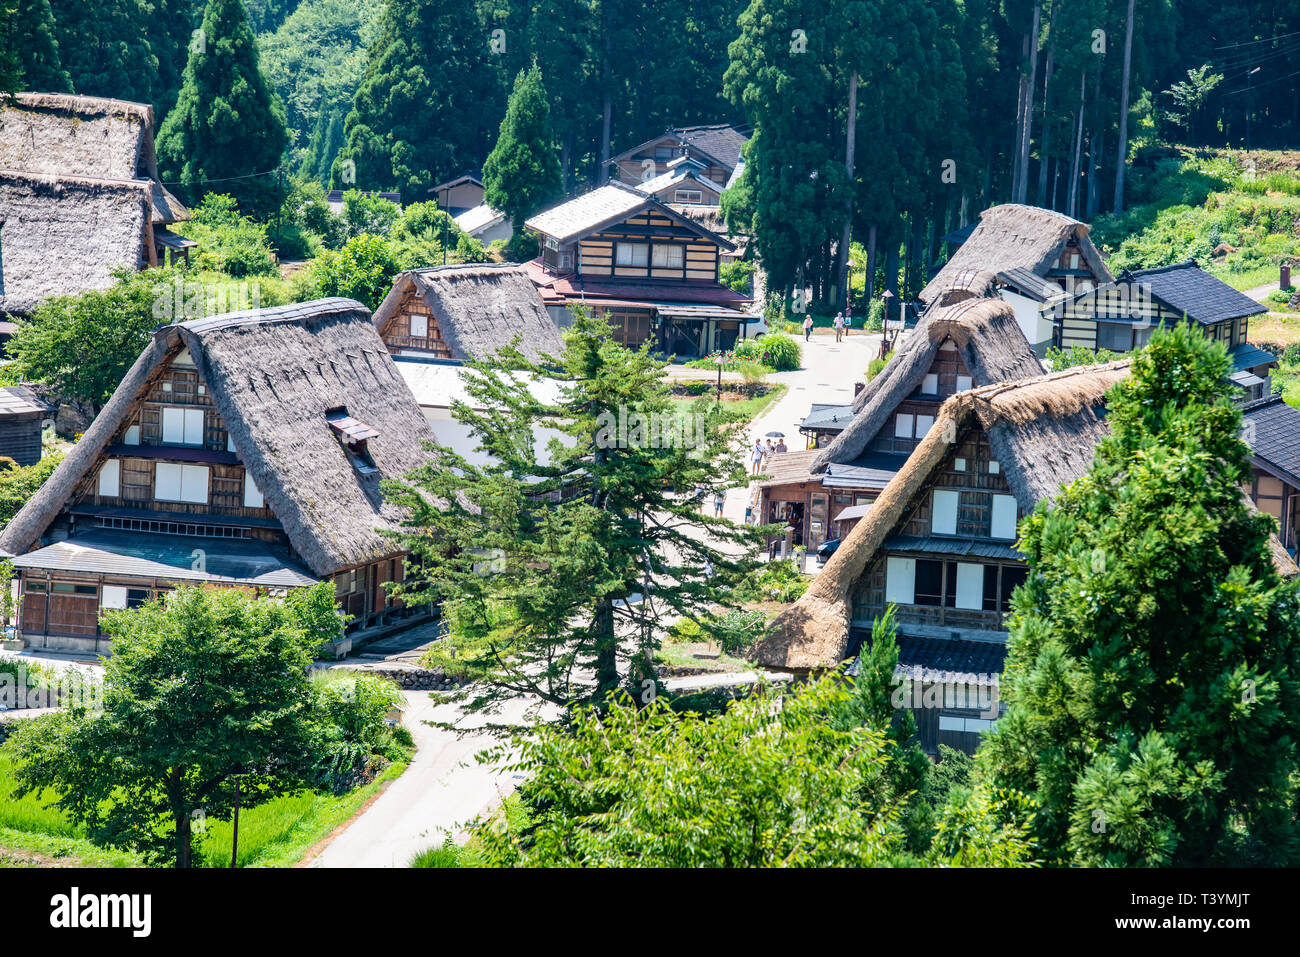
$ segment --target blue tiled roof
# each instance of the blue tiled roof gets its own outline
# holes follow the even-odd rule
[[[1300,485],[1300,411],[1286,404],[1279,395],[1246,406],[1243,415],[1245,436],[1255,456],[1267,463],[1273,469],[1285,473],[1295,484]]]
[[[1229,357],[1233,364],[1233,371],[1236,372],[1278,362],[1277,356],[1248,343],[1243,343],[1229,349]]]

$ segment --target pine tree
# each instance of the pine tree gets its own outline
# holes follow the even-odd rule
[[[22,67],[14,45],[10,40],[17,32],[17,0],[0,0],[0,42],[0,71],[0,101],[8,95],[18,91],[23,84]]]
[[[279,206],[277,173],[286,141],[283,109],[260,72],[257,45],[240,0],[209,0],[198,36],[193,40],[178,101],[161,128],[157,148],[165,177],[185,184],[184,198],[193,202],[207,191],[207,184],[220,180],[219,191],[234,194],[246,212],[265,215]]]
[[[1240,489],[1250,476],[1249,451],[1239,435],[1242,415],[1230,398],[1229,363],[1223,347],[1184,327],[1157,336],[1134,358],[1131,377],[1112,392],[1107,409],[1112,433],[1098,444],[1091,471],[1023,522],[1020,541],[1032,574],[1014,598],[1003,697],[1011,706],[976,758],[990,784],[1034,797],[1033,830],[1046,859],[1060,864],[1140,866],[1294,865],[1300,857],[1295,809],[1300,729],[1300,603],[1296,583],[1281,580],[1271,564],[1267,538],[1274,521],[1251,510]]]
[[[530,69],[519,73],[509,100],[496,145],[483,166],[485,200],[492,208],[505,212],[519,232],[525,219],[559,196],[561,189],[561,169],[555,151],[550,119],[550,109],[540,70],[535,63]]]
[[[418,570],[400,589],[404,602],[441,601],[453,633],[434,653],[439,667],[483,680],[474,695],[479,707],[526,693],[556,704],[604,700],[607,692],[623,685],[643,699],[653,692],[653,659],[666,615],[701,619],[751,568],[761,529],[701,514],[694,488],[719,489],[745,484],[744,470],[734,451],[743,423],[710,400],[700,400],[687,414],[675,409],[661,378],[664,363],[613,342],[606,320],[580,312],[565,337],[565,352],[544,368],[506,347],[490,362],[470,363],[473,406],[454,410],[492,460],[479,466],[444,448],[403,483],[387,483],[386,496],[411,511],[402,543],[419,557]],[[563,386],[551,404],[534,399],[520,384],[531,378],[558,378]]]
[[[473,0],[387,0],[362,81],[345,122],[346,145],[333,164],[332,181],[364,189],[398,189],[417,198],[433,184],[469,166],[477,166],[491,147],[491,121],[501,100],[499,68],[490,48],[490,36]]]

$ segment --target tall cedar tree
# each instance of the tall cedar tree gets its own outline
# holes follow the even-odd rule
[[[234,195],[246,213],[265,215],[278,207],[279,182],[276,174],[287,139],[283,109],[261,73],[257,45],[240,0],[209,0],[198,35],[192,43],[183,83],[175,108],[169,113],[158,135],[158,150],[165,177],[184,183],[183,196],[193,204],[210,188]]]
[[[18,0],[0,0],[0,99],[20,90],[23,84],[23,70],[16,41],[20,29],[17,17]]]
[[[15,62],[20,72],[20,79],[9,87],[0,78],[0,90],[22,89],[41,92],[66,93],[73,91],[68,72],[62,68],[55,36],[55,23],[49,0],[5,0],[0,6],[0,60],[5,59]],[[4,67],[0,65],[0,73],[4,73]]]
[[[709,399],[695,403],[686,417],[674,409],[661,377],[664,363],[614,342],[606,320],[581,312],[566,334],[564,354],[537,365],[508,345],[490,362],[471,363],[469,391],[479,412],[458,401],[452,409],[492,458],[488,464],[472,464],[444,447],[404,482],[385,485],[390,499],[411,509],[401,541],[416,557],[419,571],[398,590],[406,601],[441,601],[454,632],[436,651],[441,666],[485,680],[488,688],[475,704],[484,707],[525,692],[560,705],[603,699],[624,674],[637,696],[651,694],[652,662],[664,616],[699,617],[750,569],[762,530],[703,514],[696,487],[712,490],[746,483],[736,450],[742,424]],[[560,396],[551,403],[533,398],[521,382],[546,376],[561,379]],[[663,447],[661,425],[688,425],[688,446]]]
[[[555,149],[550,119],[550,108],[540,69],[534,64],[530,69],[519,73],[510,97],[495,147],[483,165],[486,204],[507,213],[518,232],[525,219],[559,196],[561,191],[561,168]]]
[[[237,799],[246,808],[313,784],[323,756],[323,741],[308,670],[319,643],[341,637],[344,622],[335,612],[333,587],[327,584],[295,592],[287,600],[259,599],[228,589],[183,588],[137,609],[106,614],[103,624],[114,645],[104,670],[103,711],[78,706],[21,724],[13,739],[19,795],[51,788],[61,796],[56,803],[98,843],[143,852],[150,863],[191,867],[194,815],[200,811],[213,820],[229,820]]]
[[[1021,523],[1021,547],[1032,573],[1014,598],[1003,694],[1011,709],[985,741],[977,760],[992,785],[1034,795],[1033,832],[1049,862],[1074,865],[1185,866],[1295,864],[1300,857],[1296,818],[1297,738],[1300,722],[1300,614],[1296,583],[1281,580],[1271,564],[1267,540],[1274,521],[1251,510],[1240,489],[1251,473],[1224,348],[1185,328],[1157,336],[1134,359],[1131,377],[1112,392],[1109,404],[1110,435],[1099,443],[1091,471]]]
[[[435,183],[478,162],[489,150],[492,133],[490,117],[497,115],[500,101],[499,60],[492,52],[490,32],[482,22],[474,0],[387,0],[361,84],[345,122],[346,145],[334,162],[331,177],[335,185],[372,189],[397,189],[416,198]]]

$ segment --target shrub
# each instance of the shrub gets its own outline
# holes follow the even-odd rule
[[[807,588],[808,580],[799,570],[793,560],[783,559],[762,566],[749,574],[735,589],[734,597],[741,602],[777,601],[787,603],[797,600]]]
[[[719,265],[719,279],[722,284],[735,291],[744,295],[751,295],[753,287],[753,275],[755,268],[753,263],[742,261],[733,261]]]
[[[351,188],[342,195],[343,207],[342,216],[346,237],[350,239],[365,234],[372,234],[388,237],[402,214],[400,207],[388,200],[375,195],[369,195]]]
[[[694,643],[709,640],[699,623],[692,619],[683,617],[674,622],[668,629],[668,640],[677,643]]]
[[[766,619],[761,611],[754,610],[732,609],[721,616],[711,619],[708,625],[708,630],[723,652],[732,655],[742,655],[750,649],[766,630]]]
[[[778,372],[795,370],[800,367],[801,353],[801,347],[794,339],[789,336],[781,334],[770,334],[759,340],[763,346],[763,362]]]
[[[198,247],[190,254],[193,264],[205,269],[217,270],[237,279],[252,276],[274,276],[277,271],[268,240],[266,227],[240,214],[234,197],[223,194],[208,194],[199,205],[192,210],[192,220],[174,225],[176,232],[198,243]]]
[[[363,234],[350,239],[339,252],[327,252],[313,262],[312,267],[321,295],[346,297],[358,300],[372,310],[377,308],[387,293],[398,270],[398,263],[390,245],[381,235]]]
[[[1052,347],[1048,349],[1045,357],[1050,364],[1052,369],[1056,371],[1071,367],[1101,364],[1120,358],[1121,354],[1103,349],[1094,351],[1081,346],[1073,346],[1067,350]]]

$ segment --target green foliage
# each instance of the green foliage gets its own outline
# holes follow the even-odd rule
[[[1008,658],[1001,691],[1011,708],[987,737],[977,759],[990,786],[1031,796],[1035,804],[1025,812],[1043,855],[1061,864],[1151,866],[1294,864],[1300,856],[1296,817],[1300,621],[1296,584],[1278,578],[1266,542],[1274,520],[1253,511],[1240,493],[1250,474],[1249,451],[1239,437],[1242,415],[1232,401],[1225,348],[1184,327],[1158,334],[1135,356],[1131,376],[1112,391],[1107,418],[1112,432],[1098,444],[1091,471],[1022,522],[1020,547],[1032,573],[1013,599]]]
[[[942,857],[914,844],[907,827],[914,797],[900,791],[899,765],[910,764],[881,726],[861,720],[876,713],[862,690],[831,674],[780,694],[769,689],[735,702],[718,717],[676,712],[659,699],[641,709],[625,698],[611,698],[604,708],[576,708],[568,728],[542,727],[522,742],[518,769],[529,776],[518,793],[530,813],[524,825],[480,824],[475,834],[482,862],[491,866],[772,867],[863,866],[967,863],[1011,867],[1028,861],[1024,839],[1013,829],[996,824],[989,813],[970,815],[985,828],[971,827],[955,835]]]
[[[560,196],[562,189],[560,164],[555,151],[549,104],[541,73],[535,61],[527,71],[520,71],[509,99],[495,146],[483,164],[483,181],[485,188],[485,202],[493,208],[506,213],[518,231],[527,218]]]
[[[155,310],[161,296],[167,295],[170,282],[184,274],[171,268],[143,271],[125,270],[117,274],[118,281],[106,290],[53,298],[42,302],[30,317],[17,319],[15,332],[7,344],[7,352],[25,379],[46,383],[58,394],[74,397],[99,405],[105,404],[143,349],[160,321]],[[95,349],[87,350],[86,343],[95,343]]]
[[[489,47],[490,28],[473,0],[386,0],[359,87],[343,126],[346,144],[333,164],[331,181],[367,189],[395,189],[414,196],[460,169],[465,157],[483,157],[487,152],[494,118],[500,114],[500,63]]]
[[[106,660],[102,714],[76,707],[22,723],[9,742],[17,753],[18,796],[50,788],[60,795],[56,804],[97,843],[142,852],[151,862],[190,866],[192,858],[191,816],[200,811],[210,820],[228,820],[234,805],[237,776],[244,808],[302,788],[311,779],[320,759],[314,695],[306,671],[315,642],[286,602],[251,597],[232,589],[181,588],[136,610],[105,613],[101,626],[113,642],[113,655]]]
[[[311,264],[312,274],[322,297],[341,296],[355,299],[373,310],[378,306],[388,292],[399,269],[393,250],[388,242],[378,235],[362,234],[351,239],[337,252],[327,251]]]
[[[743,468],[732,450],[743,424],[717,404],[704,399],[691,409],[692,440],[683,444],[676,409],[662,376],[664,363],[615,343],[604,320],[581,311],[565,334],[566,350],[544,367],[507,346],[492,361],[471,363],[468,389],[474,404],[455,404],[452,414],[469,428],[491,461],[475,466],[444,447],[403,482],[384,485],[390,501],[411,509],[401,541],[417,557],[419,571],[397,590],[405,600],[450,602],[457,615],[452,635],[430,649],[436,664],[458,674],[484,678],[486,687],[476,700],[482,706],[526,689],[546,701],[601,700],[622,678],[640,689],[659,642],[659,621],[668,614],[692,615],[723,601],[732,584],[751,568],[757,530],[700,513],[693,501],[670,491],[704,485],[711,489],[744,483]],[[552,405],[533,398],[521,383],[532,377],[559,377],[564,387]],[[670,447],[659,428],[652,437],[637,420],[669,425]],[[580,675],[587,667],[595,670],[595,688]],[[634,424],[619,437],[619,417]],[[647,600],[627,600],[646,591],[652,582]],[[541,446],[547,432],[563,435]]]
[[[402,215],[402,209],[391,201],[374,194],[365,193],[355,189],[350,189],[343,193],[343,206],[342,219],[346,238],[351,239],[366,233],[387,238]]]
[[[1048,348],[1045,357],[1053,371],[1058,371],[1066,368],[1106,363],[1121,358],[1122,354],[1103,349],[1093,350],[1080,346],[1073,346],[1068,349],[1062,349],[1054,346]]]
[[[192,251],[193,264],[200,268],[216,270],[235,278],[276,275],[277,271],[267,238],[267,227],[241,214],[235,198],[227,194],[209,193],[192,211],[192,220],[174,225],[175,232],[198,242],[198,248]]]
[[[161,126],[156,143],[164,179],[180,181],[182,198],[194,203],[214,181],[225,180],[218,186],[238,197],[241,208],[265,217],[278,208],[282,199],[275,175],[287,140],[283,107],[260,72],[258,48],[240,0],[208,0],[198,37],[192,43],[176,105]]]
[[[344,793],[373,776],[378,768],[377,757],[389,760],[405,756],[386,722],[388,714],[404,704],[401,687],[387,677],[375,673],[329,669],[314,673],[312,680],[324,724],[323,743],[325,753],[318,783],[338,794]]]
[[[56,93],[72,92],[72,86],[68,72],[63,69],[55,38],[55,23],[49,0],[4,0],[0,5],[0,95],[25,89]]]
[[[808,578],[802,574],[792,559],[781,559],[764,564],[749,574],[736,588],[732,596],[737,600],[744,603],[771,601],[789,603],[798,599],[808,587]]]
[[[753,290],[753,277],[755,266],[752,262],[739,260],[723,263],[719,267],[719,279],[722,284],[743,295],[751,295]]]
[[[724,653],[738,657],[746,655],[765,632],[767,624],[765,615],[761,611],[737,609],[730,609],[721,615],[712,617],[705,622],[704,629],[718,645]]]
[[[800,368],[801,354],[801,346],[793,337],[777,333],[769,333],[758,341],[762,348],[761,362],[779,372],[796,370]]]
[[[14,465],[10,459],[0,468],[0,529],[8,524],[17,513],[45,482],[64,457],[62,453],[51,453],[43,456],[38,462],[28,466]]]

